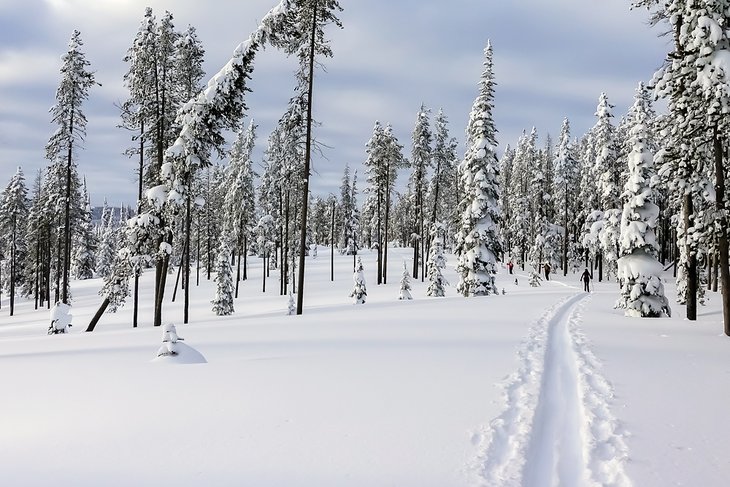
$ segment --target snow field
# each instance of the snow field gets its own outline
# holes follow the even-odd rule
[[[249,280],[243,283],[234,316],[215,317],[210,309],[214,282],[203,279],[192,295],[191,324],[181,325],[182,298],[171,304],[172,287],[166,291],[166,321],[175,322],[179,335],[209,361],[205,364],[178,365],[152,362],[161,343],[160,329],[151,327],[151,273],[144,275],[140,329],[130,329],[131,309],[103,317],[94,334],[81,332],[99,304],[99,281],[73,281],[73,326],[67,335],[46,336],[48,310],[34,312],[30,303],[19,303],[16,318],[0,311],[0,387],[4,392],[0,420],[0,469],[3,485],[152,486],[161,484],[235,486],[388,486],[559,485],[725,486],[730,462],[722,453],[730,437],[730,423],[723,418],[730,394],[722,385],[730,372],[717,303],[700,310],[700,320],[628,318],[612,307],[618,292],[615,282],[597,283],[589,298],[579,292],[578,275],[558,276],[536,288],[529,288],[525,271],[510,276],[502,267],[496,283],[507,295],[465,299],[455,295],[454,256],[450,256],[444,275],[452,284],[445,298],[425,298],[427,283],[412,279],[414,301],[398,301],[400,270],[411,249],[391,250],[389,283],[375,286],[375,254],[362,252],[369,297],[366,305],[351,305],[352,257],[335,255],[336,282],[329,282],[329,251],[320,247],[317,259],[308,259],[304,316],[286,316],[288,296],[280,296],[274,270],[262,294],[260,259],[250,259]]]

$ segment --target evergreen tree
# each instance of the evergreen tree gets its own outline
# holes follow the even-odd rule
[[[555,196],[556,220],[561,222],[563,230],[562,241],[562,253],[563,275],[567,275],[570,260],[576,260],[577,252],[574,238],[577,234],[578,227],[576,223],[578,216],[578,197],[581,174],[580,163],[575,154],[575,148],[571,140],[569,119],[563,120],[556,157],[553,164],[554,170],[553,187],[552,192]]]
[[[629,176],[623,196],[624,204],[620,227],[620,258],[618,262],[618,274],[621,284],[621,296],[615,306],[626,310],[626,316],[657,317],[671,312],[665,296],[661,276],[662,267],[657,258],[659,249],[654,232],[659,211],[654,201],[651,183],[654,175],[653,164],[653,156],[648,146],[648,125],[652,122],[642,105],[642,98],[637,98],[634,105],[635,111],[634,125],[631,131],[632,150],[628,157],[629,169]]]
[[[499,173],[498,162],[495,151],[496,143],[496,130],[492,117],[492,106],[494,94],[492,47],[490,43],[485,50],[485,69],[481,78],[479,94],[473,105],[467,130],[467,139],[470,143],[463,161],[460,166],[464,191],[463,209],[461,226],[456,238],[457,270],[461,278],[456,290],[465,296],[478,296],[498,293],[493,279],[496,272],[496,264],[502,253],[501,245],[498,238],[499,210],[499,200],[498,183]]]
[[[74,236],[74,251],[72,269],[75,278],[80,280],[91,279],[94,275],[96,256],[98,245],[97,239],[93,229],[92,220],[92,211],[89,197],[85,183],[83,192],[84,210],[81,214],[77,224],[77,230]]]
[[[69,274],[71,265],[72,229],[71,207],[72,203],[72,184],[76,171],[75,154],[86,134],[87,119],[81,109],[83,102],[87,100],[90,87],[96,84],[94,74],[87,69],[90,64],[81,50],[83,45],[79,31],[74,31],[69,42],[69,50],[62,58],[61,81],[56,92],[56,103],[50,110],[52,120],[58,127],[46,146],[46,156],[51,162],[63,156],[65,163],[64,226],[63,241],[63,261],[62,266],[61,301],[66,304],[70,304],[69,287]]]
[[[409,272],[405,260],[403,263],[403,270],[401,279],[400,283],[399,296],[399,300],[412,300],[410,278]]]
[[[730,273],[728,261],[728,228],[725,184],[727,148],[727,114],[730,109],[730,90],[726,57],[730,42],[727,24],[728,7],[725,1],[715,0],[699,2],[680,0],[660,2],[656,0],[637,0],[633,5],[654,8],[653,22],[669,21],[674,40],[674,48],[654,77],[655,93],[667,100],[669,113],[662,131],[665,135],[665,149],[656,156],[664,165],[660,171],[670,175],[670,189],[681,202],[681,215],[676,241],[680,249],[680,273],[686,276],[686,283],[678,282],[678,288],[685,283],[687,287],[687,319],[696,320],[698,291],[698,240],[693,237],[703,229],[695,227],[705,220],[696,215],[695,202],[704,185],[703,160],[696,155],[704,149],[710,152],[715,179],[716,235],[723,293],[723,317],[725,333],[730,336]]]
[[[103,206],[99,231],[99,242],[98,253],[96,261],[96,271],[98,276],[104,278],[108,277],[112,272],[117,249],[118,240],[116,237],[116,230],[113,220],[113,211],[109,206],[105,198]]]
[[[445,287],[449,284],[443,275],[443,270],[446,265],[446,260],[443,253],[444,249],[443,241],[445,234],[445,228],[441,223],[437,222],[432,225],[431,232],[431,240],[427,270],[429,285],[427,289],[427,296],[437,297],[441,297],[445,296]]]
[[[216,262],[216,267],[217,273],[215,277],[216,289],[215,298],[210,302],[214,305],[212,309],[217,316],[224,316],[231,315],[234,311],[234,305],[233,301],[234,289],[231,265],[230,262],[230,250],[224,240],[221,241]]]
[[[349,253],[349,250],[352,248],[354,236],[353,230],[351,227],[352,215],[354,210],[354,206],[352,200],[352,191],[350,179],[350,168],[346,163],[340,188],[340,203],[338,212],[341,231],[338,245],[341,253]]]
[[[447,222],[450,227],[454,228],[457,215],[455,210],[458,206],[456,191],[456,177],[457,158],[456,151],[457,143],[455,138],[449,136],[448,127],[448,121],[443,111],[439,110],[434,122],[435,131],[432,158],[434,173],[430,183],[429,192],[429,200],[431,204],[430,226],[439,221]]]
[[[413,272],[414,278],[418,278],[418,270],[420,265],[422,277],[424,273],[426,236],[425,237],[426,219],[425,212],[426,203],[425,199],[426,193],[428,171],[432,164],[433,155],[431,146],[433,137],[431,131],[429,121],[430,111],[421,105],[412,135],[412,153],[410,164],[412,172],[409,183],[410,191],[414,201],[413,207],[414,211],[413,233],[418,236],[418,245],[414,246],[414,255]]]
[[[356,269],[353,276],[354,286],[352,291],[350,295],[354,300],[354,304],[364,304],[366,299],[367,293],[363,267],[361,258],[359,256],[357,259]]]
[[[0,196],[0,239],[8,264],[4,272],[7,279],[10,305],[10,316],[14,315],[15,299],[18,288],[23,285],[26,275],[24,271],[25,264],[24,260],[27,252],[25,233],[29,209],[29,203],[27,197],[27,190],[22,169],[19,167]]]
[[[369,196],[366,206],[372,217],[370,231],[376,242],[378,254],[378,285],[387,281],[387,247],[391,198],[397,175],[397,169],[403,166],[402,146],[398,142],[389,124],[384,128],[376,121],[372,136],[366,147],[368,156],[364,164],[366,169],[368,187],[365,191]]]

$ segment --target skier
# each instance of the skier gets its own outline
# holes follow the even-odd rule
[[[591,279],[591,275],[588,269],[586,268],[580,279],[583,281],[584,285],[584,291],[586,292],[590,292],[589,283]]]
[[[546,262],[544,265],[544,273],[546,280],[549,280],[549,276],[551,269],[551,268],[550,264]]]
[[[509,261],[507,265],[509,272],[509,274],[513,274],[513,269],[514,265],[512,261]]]

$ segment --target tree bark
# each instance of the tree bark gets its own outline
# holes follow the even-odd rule
[[[313,82],[315,49],[317,26],[317,2],[313,2],[312,30],[310,41],[308,86],[307,95],[307,108],[305,154],[303,173],[302,207],[300,241],[299,250],[299,264],[297,284],[297,305],[296,314],[301,315],[303,311],[303,303],[304,287],[307,225],[307,221],[309,197],[309,179],[311,155]]]
[[[693,203],[691,193],[684,194],[683,211],[685,238],[685,250],[687,257],[687,277],[686,316],[688,320],[694,321],[697,317],[697,262],[696,255],[688,239],[689,230],[692,224],[691,217],[693,213]]]
[[[716,260],[719,260],[721,288],[721,294],[723,306],[723,315],[724,331],[727,336],[730,336],[730,279],[728,239],[728,221],[726,213],[725,196],[725,179],[723,163],[724,157],[724,150],[722,141],[719,135],[718,127],[716,126],[713,133],[716,182],[715,186],[716,200],[716,208],[720,216],[719,220],[718,253]]]
[[[86,332],[93,332],[98,322],[103,314],[106,310],[110,302],[109,296],[105,298],[99,308],[95,314],[87,327]]]

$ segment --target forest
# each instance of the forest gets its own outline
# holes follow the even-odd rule
[[[548,132],[540,143],[537,128],[526,128],[518,141],[500,141],[492,113],[498,81],[494,75],[493,46],[488,43],[471,113],[451,115],[469,118],[463,142],[450,134],[447,114],[422,105],[416,112],[411,141],[398,141],[390,124],[375,121],[370,141],[363,141],[363,173],[344,165],[339,195],[316,195],[309,191],[316,113],[315,70],[323,58],[335,55],[325,29],[342,27],[337,0],[284,0],[271,10],[223,68],[206,83],[202,63],[206,53],[193,27],[177,31],[170,11],[159,16],[148,7],[124,59],[129,68],[123,80],[129,96],[119,108],[120,126],[131,135],[125,152],[137,162],[137,205],[116,210],[105,204],[100,221],[93,222],[88,189],[76,163],[88,128],[83,105],[96,84],[93,68],[85,56],[80,31],[73,32],[63,60],[51,121],[57,128],[45,147],[48,166],[28,180],[20,167],[0,195],[1,283],[12,316],[17,297],[32,299],[36,309],[59,303],[73,304],[69,281],[103,277],[99,310],[87,329],[91,332],[103,315],[123,305],[135,307],[132,326],[138,326],[139,275],[155,273],[154,325],[162,324],[167,279],[175,279],[186,304],[200,279],[217,281],[212,310],[218,315],[233,314],[240,281],[248,279],[248,259],[260,259],[279,279],[279,294],[296,299],[295,313],[304,310],[305,258],[319,245],[353,257],[353,273],[359,249],[377,251],[377,285],[402,271],[388,260],[389,247],[412,248],[411,278],[429,282],[430,296],[444,296],[443,252],[456,254],[457,293],[465,297],[498,294],[494,281],[498,264],[510,261],[537,278],[546,265],[565,275],[589,269],[598,281],[616,281],[617,306],[631,316],[660,317],[672,312],[659,275],[672,268],[677,284],[677,304],[694,321],[707,293],[722,293],[724,333],[730,336],[730,279],[727,218],[730,91],[728,8],[721,2],[638,0],[633,7],[648,10],[658,35],[671,35],[671,50],[652,80],[638,81],[633,104],[627,113],[615,113],[607,93],[597,93],[595,124],[586,134],[573,134],[567,117],[554,140]],[[245,100],[256,54],[266,44],[297,59],[296,88],[273,133],[261,134]],[[251,155],[257,143],[265,146],[263,168],[259,171]],[[658,100],[667,108],[661,114],[653,109]]]

